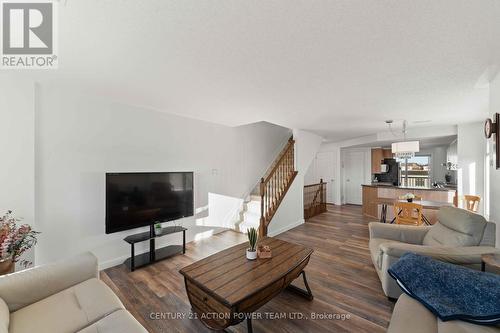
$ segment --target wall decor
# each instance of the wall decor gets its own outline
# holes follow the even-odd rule
[[[496,169],[500,169],[500,137],[499,133],[500,115],[499,113],[495,113],[494,117],[495,121],[489,118],[485,121],[484,128],[484,132],[487,139],[491,138],[494,134],[495,134],[494,138],[496,158]]]

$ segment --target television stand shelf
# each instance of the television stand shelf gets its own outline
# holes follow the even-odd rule
[[[123,240],[131,245],[131,256],[123,262],[132,272],[136,269],[173,256],[181,253],[185,254],[186,238],[186,228],[178,226],[163,227],[161,233],[156,235],[154,231],[154,226],[150,226],[150,231],[136,234],[125,237]],[[183,232],[183,245],[171,245],[157,249],[155,249],[155,239],[161,237],[179,232]],[[141,242],[148,240],[150,241],[150,251],[139,255],[135,255],[135,244]]]

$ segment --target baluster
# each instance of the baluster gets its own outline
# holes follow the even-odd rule
[[[270,188],[271,190],[270,183],[270,179],[266,185],[267,187],[267,195],[268,207],[266,215],[266,220],[268,219],[270,210],[271,208],[271,193]]]
[[[290,149],[288,149],[286,153],[286,181],[288,182],[290,179]]]
[[[280,164],[279,173],[280,171],[279,175],[280,189],[280,198],[283,192],[284,186],[283,167],[284,166],[283,162]]]
[[[263,233],[263,224],[265,224],[265,217],[264,219],[265,213],[265,189],[264,178],[261,178],[260,186],[261,208],[260,226],[259,231],[261,237],[264,236]]]
[[[275,202],[273,212],[273,214],[276,209],[276,207],[278,200],[278,177],[277,173],[275,173],[273,178],[274,180],[274,194]]]

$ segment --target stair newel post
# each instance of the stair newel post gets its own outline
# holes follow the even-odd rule
[[[260,186],[261,206],[261,216],[260,220],[259,233],[261,237],[262,237],[266,236],[264,227],[265,227],[265,216],[267,208],[265,207],[266,205],[266,200],[265,195],[266,189],[266,185],[264,181],[264,178],[261,178]]]
[[[320,194],[320,205],[323,205],[324,198],[323,197],[323,179],[320,179],[320,188],[319,186]]]

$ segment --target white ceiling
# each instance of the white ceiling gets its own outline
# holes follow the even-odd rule
[[[342,0],[254,0],[144,0],[68,0],[61,2],[59,13],[59,70],[53,71],[25,72],[17,75],[28,75],[40,81],[55,80],[89,92],[102,94],[126,103],[220,123],[235,125],[265,120],[285,126],[314,131],[329,140],[347,139],[386,129],[384,119],[409,120],[410,126],[428,126],[413,121],[432,120],[432,125],[453,124],[483,119],[487,116],[488,90],[484,88],[500,59],[500,1],[490,0]]]

